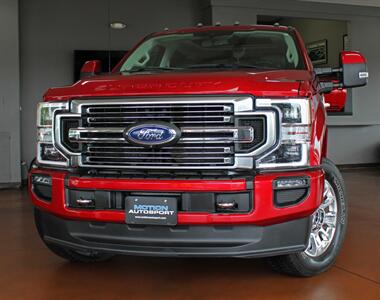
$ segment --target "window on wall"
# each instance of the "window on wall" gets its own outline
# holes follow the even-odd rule
[[[293,17],[273,16],[262,16],[257,16],[258,24],[268,25],[272,25],[276,23],[287,26],[291,26],[297,29],[303,38],[309,53],[309,56],[316,68],[323,67],[339,67],[339,56],[340,52],[344,50],[350,50],[350,44],[348,32],[348,21],[335,20],[315,19]],[[332,104],[328,112],[329,115],[352,115],[352,94],[350,89],[337,89],[330,93],[324,95]],[[332,78],[326,78],[327,81]]]

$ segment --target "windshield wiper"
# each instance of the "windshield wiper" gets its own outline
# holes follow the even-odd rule
[[[219,63],[221,64],[199,64],[186,66],[183,68],[188,69],[205,69],[209,68],[226,69],[233,69],[246,68],[261,69],[270,70],[274,70],[277,68],[263,66],[246,64],[235,63],[231,64]]]
[[[134,73],[138,72],[153,71],[167,71],[178,70],[182,70],[183,68],[165,67],[137,67],[139,68],[134,68],[130,70],[123,70],[120,72],[125,73]]]

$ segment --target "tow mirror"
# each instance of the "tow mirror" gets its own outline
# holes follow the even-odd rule
[[[340,67],[336,68],[327,67],[321,68],[314,68],[315,75],[319,78],[320,84],[319,93],[328,93],[337,88],[352,88],[364,86],[368,83],[369,73],[368,73],[366,61],[364,57],[361,53],[352,51],[344,51],[340,53]]]
[[[89,61],[85,62],[81,69],[80,76],[81,79],[87,77],[95,76],[101,72],[101,61],[97,60],[92,60],[94,61]]]
[[[368,73],[366,61],[364,57],[361,53],[352,51],[344,51],[340,53],[340,67],[336,68],[327,67],[323,68],[314,68],[314,71],[319,80],[319,92],[325,95],[325,100],[328,105],[327,111],[343,111],[347,97],[347,88],[352,88],[364,86],[368,83],[369,73]]]
[[[366,60],[362,54],[358,52],[350,51],[344,51],[340,53],[340,58],[342,77],[342,82],[343,87],[347,88],[351,88],[365,86],[368,82],[369,74],[367,68]]]

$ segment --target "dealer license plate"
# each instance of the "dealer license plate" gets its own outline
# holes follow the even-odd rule
[[[127,196],[126,199],[126,223],[129,224],[156,225],[161,225],[172,226],[177,224],[177,198],[173,197],[164,197],[142,196]]]

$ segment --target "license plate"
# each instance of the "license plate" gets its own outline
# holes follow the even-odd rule
[[[129,224],[156,225],[163,225],[172,226],[177,224],[177,198],[173,197],[163,197],[141,196],[127,196],[126,199],[126,223]]]

